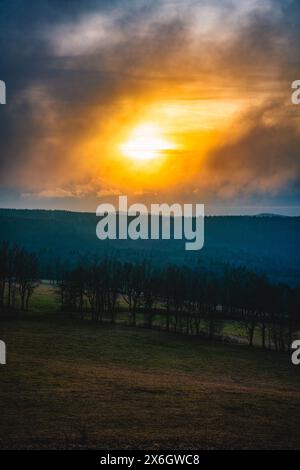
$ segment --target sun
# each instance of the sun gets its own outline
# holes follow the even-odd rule
[[[122,143],[120,147],[123,154],[135,161],[147,161],[155,159],[161,156],[167,151],[175,148],[175,145],[168,141],[163,135],[162,129],[157,124],[142,124],[136,127],[131,134],[126,142]]]

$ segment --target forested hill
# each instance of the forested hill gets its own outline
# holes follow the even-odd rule
[[[285,217],[262,214],[258,216],[210,216],[205,218],[205,244],[203,250],[190,252],[184,250],[184,241],[172,240],[133,240],[99,241],[95,232],[98,219],[94,213],[80,213],[63,211],[31,210],[0,209],[0,239],[10,241],[38,253],[41,259],[42,275],[46,276],[55,275],[55,266],[59,263],[75,264],[78,259],[102,256],[112,253],[124,261],[139,258],[150,258],[157,264],[172,262],[182,264],[196,265],[200,264],[217,270],[223,262],[227,262],[237,265],[244,265],[251,269],[265,272],[272,280],[286,282],[292,285],[300,285],[300,217]]]

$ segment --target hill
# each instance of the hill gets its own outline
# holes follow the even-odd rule
[[[299,369],[293,366],[288,355],[220,343],[211,343],[204,340],[138,328],[129,328],[67,319],[60,313],[27,313],[22,317],[1,319],[2,337],[8,346],[9,364],[1,369],[2,382],[0,393],[0,448],[19,449],[87,448],[94,449],[192,449],[263,448],[300,449],[299,425],[300,421]]]
[[[64,211],[30,210],[0,209],[0,240],[9,240],[30,250],[38,252],[42,262],[41,276],[46,277],[55,276],[55,267],[58,262],[73,265],[80,259],[87,259],[97,256],[101,257],[111,253],[123,260],[138,258],[150,258],[157,264],[172,262],[173,263],[193,265],[205,265],[212,269],[219,269],[222,263],[230,263],[236,265],[244,265],[251,269],[265,272],[272,280],[300,286],[300,217],[283,217],[266,214],[255,216],[205,216],[205,244],[203,250],[190,252],[184,250],[184,241],[178,240],[110,240],[100,241],[96,236],[95,229],[99,220],[94,213],[81,213]]]

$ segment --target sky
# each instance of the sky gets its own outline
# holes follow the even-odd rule
[[[300,2],[293,0],[187,0],[183,2],[175,0],[85,0],[0,0],[0,79],[6,82],[8,104],[0,106],[0,207],[62,209],[94,212],[101,202],[117,203],[118,195],[128,195],[129,202],[156,203],[204,203],[208,214],[248,214],[266,212],[300,216],[300,107],[291,103],[291,83],[300,78]]]

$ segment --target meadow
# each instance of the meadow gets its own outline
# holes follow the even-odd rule
[[[300,448],[300,367],[292,366],[289,355],[235,344],[208,341],[199,338],[122,325],[97,324],[68,317],[60,313],[51,287],[42,285],[33,296],[31,312],[7,315],[0,320],[0,337],[7,343],[7,364],[0,367],[0,447],[22,449],[94,448],[99,449],[163,449]]]

